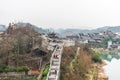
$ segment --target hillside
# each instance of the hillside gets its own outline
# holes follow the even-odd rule
[[[41,70],[45,64],[49,62],[50,56],[49,52],[45,46],[47,45],[45,43],[43,46],[44,41],[45,41],[41,35],[41,34],[37,32],[32,28],[28,26],[29,27],[22,26],[17,28],[13,28],[13,26],[11,26],[9,25],[8,29],[2,34],[0,35],[2,35],[2,39],[0,41],[0,45],[1,43],[0,48],[0,73],[4,73],[5,71],[7,75],[7,72],[18,72],[25,71],[27,67],[27,71],[34,70],[39,71],[39,69]],[[1,78],[1,80],[34,80],[32,79],[18,79],[22,77],[14,76],[12,77],[6,77],[11,79],[5,79]],[[29,75],[36,75],[37,77],[38,73],[36,74],[32,74],[32,73]],[[14,27],[17,27],[17,26],[14,25]],[[28,76],[31,77],[33,78],[33,76]],[[0,78],[2,75],[0,74]],[[8,76],[12,76],[10,75],[12,74],[8,75]],[[29,73],[27,72],[26,72],[27,74]],[[15,77],[16,79],[13,78]],[[27,78],[29,77],[24,77]],[[27,76],[26,74],[25,76]]]
[[[39,26],[32,25],[31,23],[27,23],[19,22],[17,23],[16,23],[13,25],[17,28],[22,27],[31,27],[32,28],[39,33],[47,33],[47,30],[45,30],[41,28],[37,27]]]
[[[61,73],[60,80],[90,80],[90,78],[91,76],[89,75],[95,76],[93,77],[95,78],[96,78],[95,75],[96,77],[96,73],[94,71],[92,72],[90,71],[94,68],[93,67],[92,68],[93,64],[97,63],[101,63],[101,60],[98,54],[98,53],[93,52],[88,45],[82,45],[80,46],[64,47],[62,58],[61,65]],[[93,80],[93,78],[92,78],[91,80]]]

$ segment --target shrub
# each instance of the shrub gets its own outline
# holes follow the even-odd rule
[[[44,70],[43,74],[46,75],[47,75],[49,71],[49,67],[51,66],[47,65]]]
[[[17,66],[16,71],[20,72],[21,71],[29,71],[29,68],[26,66],[20,66],[22,67],[18,67]]]
[[[42,80],[46,80],[48,78],[44,77],[43,76]]]
[[[102,60],[98,52],[93,51],[92,58],[93,61],[96,62],[101,63],[102,61]]]
[[[29,71],[29,68],[27,66],[23,66],[15,68],[9,68],[8,66],[4,65],[0,67],[0,72],[13,72],[18,71],[16,72],[25,71]]]
[[[8,72],[9,71],[9,67],[7,65],[3,65],[1,66],[0,67],[0,72]]]

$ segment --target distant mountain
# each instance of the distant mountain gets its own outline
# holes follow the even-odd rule
[[[38,27],[38,26],[33,25],[29,23],[26,23],[20,22],[13,25],[17,28],[18,27],[31,27],[32,28],[36,31],[40,33],[47,33],[47,31],[43,29]]]
[[[5,25],[0,25],[0,31],[5,31],[7,29]]]
[[[98,31],[104,31],[109,30],[116,33],[116,32],[120,32],[120,26],[108,26],[104,27],[96,29]]]
[[[61,29],[53,30],[57,33],[58,33],[63,37],[67,36],[68,35],[77,35],[78,33],[82,33],[86,34],[89,33],[97,33],[103,31],[105,31],[109,30],[115,33],[116,33],[120,32],[120,26],[106,26],[104,27],[103,27],[95,29],[90,30],[86,29]]]
[[[68,35],[77,35],[79,33],[85,33],[83,34],[92,33],[97,33],[103,31],[109,30],[115,33],[120,33],[120,26],[107,26],[95,29],[90,30],[86,29],[68,29],[70,28],[66,29],[60,29],[62,28],[58,29],[49,28],[47,29],[43,29],[37,26],[33,25],[29,23],[17,22],[19,23],[14,24],[16,28],[17,27],[28,27],[26,26],[34,28],[34,30],[40,33],[46,33],[53,32],[58,33],[56,34],[62,37],[64,37]],[[0,25],[0,31],[3,31],[7,29],[8,28],[4,25]]]

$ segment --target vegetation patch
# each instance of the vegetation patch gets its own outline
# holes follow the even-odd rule
[[[44,71],[43,69],[42,80],[46,80],[48,72],[49,72],[50,64],[46,64]]]
[[[88,75],[91,70],[92,66],[92,64],[98,62],[96,63],[101,62],[101,59],[98,53],[94,52],[89,46],[90,45],[82,45],[76,46],[76,45],[72,47],[64,47],[63,54],[62,53],[61,68],[60,79],[63,80],[88,80],[90,79]],[[79,51],[77,51],[78,47],[80,47]],[[71,65],[68,65],[69,64]]]
[[[26,66],[20,66],[15,68],[11,68],[5,65],[4,65],[0,67],[0,72],[18,72],[25,71],[29,71],[29,68]]]
[[[94,62],[102,63],[102,60],[98,52],[94,51],[93,50],[92,59]]]

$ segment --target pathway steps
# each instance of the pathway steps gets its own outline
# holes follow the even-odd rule
[[[58,47],[57,47],[55,51],[53,53],[51,58],[49,71],[47,75],[47,79],[45,80],[59,80],[60,72],[60,66],[62,53],[63,47],[63,45],[62,45]]]

